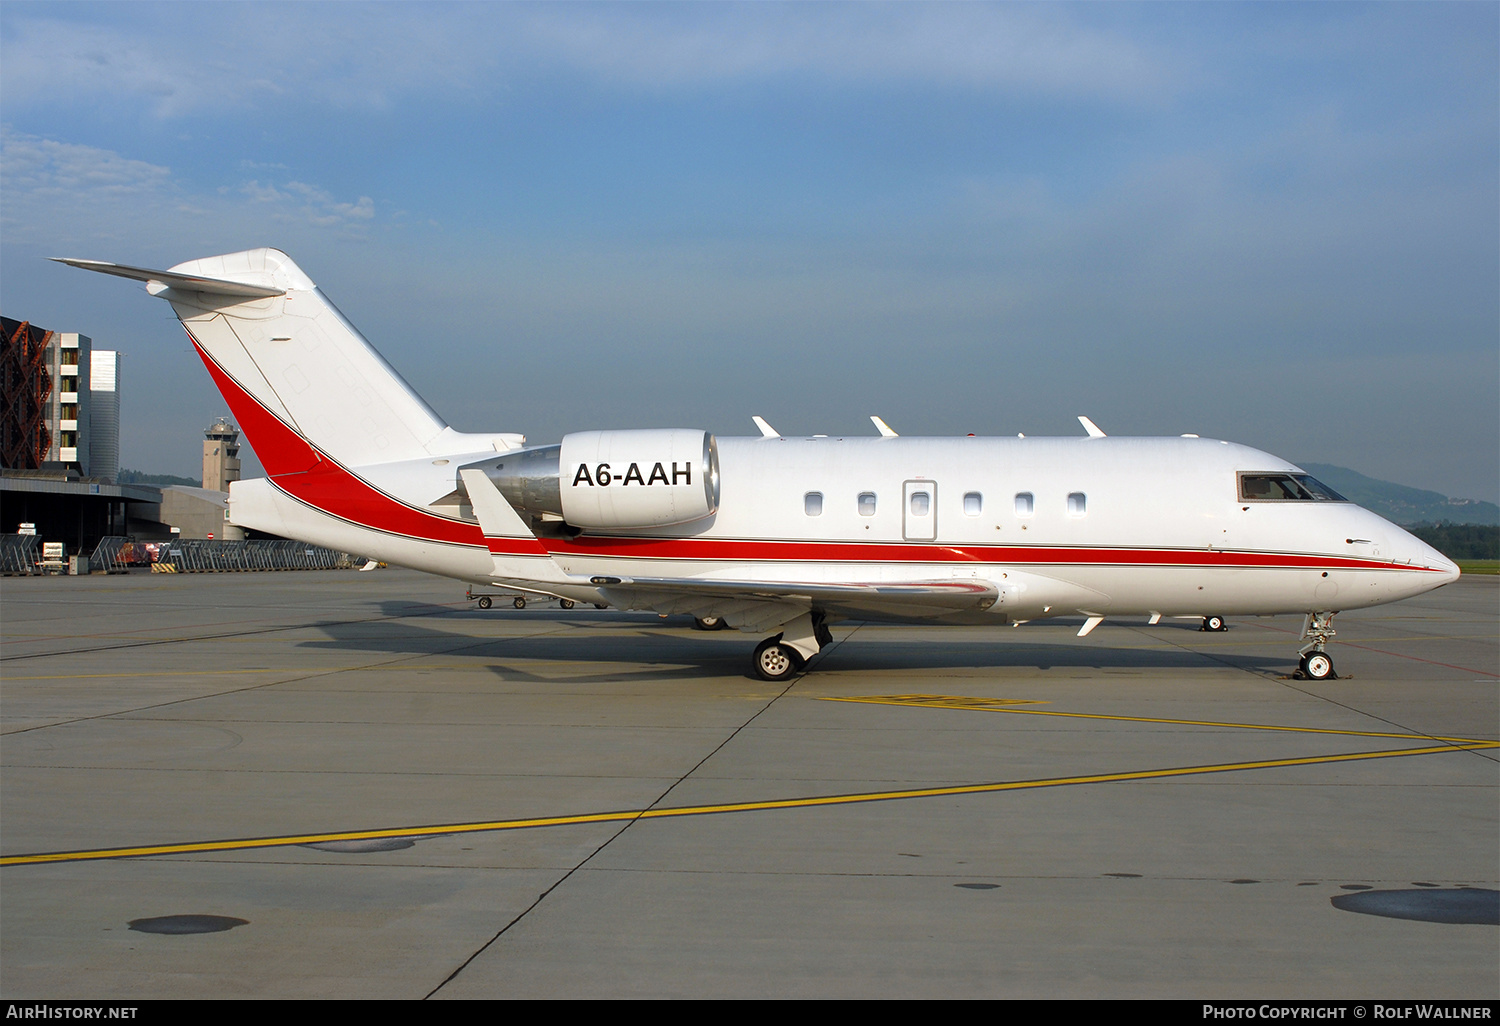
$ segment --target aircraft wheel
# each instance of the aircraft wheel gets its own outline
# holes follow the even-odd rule
[[[713,616],[700,617],[694,617],[694,629],[702,631],[714,631],[722,629],[725,625],[721,617]]]
[[[764,680],[775,682],[784,681],[796,674],[802,668],[803,660],[794,648],[781,644],[781,634],[761,641],[755,650],[753,658],[754,669],[757,676]]]
[[[524,609],[526,606],[526,600],[524,596],[516,596],[512,603],[515,609]]]
[[[1222,616],[1211,615],[1211,616],[1204,617],[1201,630],[1211,632],[1217,632],[1227,630],[1227,624]]]
[[[574,608],[575,602],[570,599],[560,599],[559,602],[560,608],[567,610]]]
[[[601,603],[594,603],[594,608],[601,610],[608,608],[607,604]]]
[[[1307,679],[1318,681],[1337,678],[1331,657],[1323,652],[1313,652],[1303,657],[1301,664],[1301,671]]]
[[[492,607],[493,603],[491,598],[487,596],[478,598],[478,606],[482,609],[488,609]]]

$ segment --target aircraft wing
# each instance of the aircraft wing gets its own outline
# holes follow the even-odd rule
[[[496,554],[492,579],[500,585],[552,593],[558,588],[596,587],[609,604],[626,609],[648,609],[659,613],[722,617],[741,629],[761,631],[779,626],[815,609],[843,617],[937,618],[954,612],[988,609],[1000,596],[993,583],[975,579],[961,581],[861,582],[856,583],[688,578],[596,576],[586,578],[566,573],[552,559]],[[486,538],[535,539],[518,515],[481,470],[468,466],[458,471]]]
[[[612,604],[625,608],[644,608],[663,613],[722,616],[739,628],[758,631],[775,627],[815,608],[842,617],[872,617],[936,618],[958,612],[987,609],[1000,597],[995,584],[983,580],[844,583],[686,578],[643,578],[595,577],[590,580]]]

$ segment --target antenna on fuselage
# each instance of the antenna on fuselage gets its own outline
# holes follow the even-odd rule
[[[768,422],[759,415],[752,416],[752,419],[764,438],[777,438],[781,437],[780,433],[775,430]]]
[[[1077,418],[1084,428],[1090,438],[1101,438],[1106,437],[1106,433],[1099,428],[1091,419],[1086,416],[1080,415]]]

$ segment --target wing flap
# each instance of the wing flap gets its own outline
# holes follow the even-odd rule
[[[695,615],[722,615],[741,627],[749,619],[779,624],[814,608],[845,617],[867,616],[938,617],[956,612],[987,609],[999,599],[997,586],[985,580],[848,583],[661,578],[593,577],[590,582],[600,588],[613,604],[628,608],[647,608],[662,612],[691,612]]]

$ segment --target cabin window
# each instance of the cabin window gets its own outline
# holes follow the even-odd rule
[[[1086,494],[1078,491],[1068,494],[1067,501],[1068,514],[1072,517],[1081,517],[1085,515],[1087,511],[1086,504]]]
[[[821,492],[807,492],[804,497],[804,510],[806,515],[811,517],[820,516],[823,508],[823,496]]]
[[[1028,492],[1022,492],[1015,495],[1014,505],[1016,517],[1029,517],[1033,514],[1034,506],[1034,498],[1032,493]]]
[[[876,494],[872,492],[865,492],[859,494],[857,502],[857,507],[859,515],[867,517],[875,515],[876,509]]]
[[[1328,501],[1345,502],[1350,501],[1308,474],[1273,474],[1239,474],[1239,491],[1241,501]]]
[[[965,515],[973,517],[979,516],[982,511],[982,497],[981,493],[975,492],[969,492],[964,495],[963,500],[963,508]]]
[[[930,493],[923,491],[911,493],[910,500],[910,513],[914,516],[924,517],[928,515],[930,508]]]

